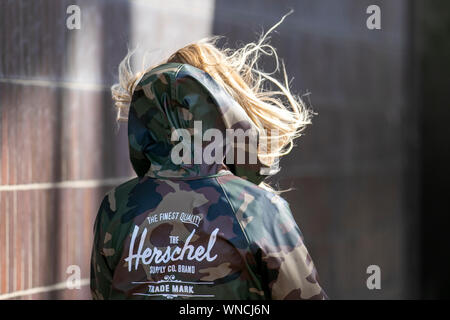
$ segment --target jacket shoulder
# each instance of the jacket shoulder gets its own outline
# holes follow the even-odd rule
[[[99,215],[107,215],[106,220],[111,220],[115,214],[115,213],[119,211],[121,205],[127,202],[126,200],[131,192],[139,182],[139,178],[137,177],[124,182],[117,186],[109,190],[104,196],[99,211]]]
[[[251,245],[256,244],[261,245],[274,246],[292,245],[291,241],[292,237],[297,238],[302,235],[294,219],[287,201],[278,195],[262,188],[244,179],[234,176],[222,176],[218,180],[227,196],[234,211],[237,219],[241,225]]]

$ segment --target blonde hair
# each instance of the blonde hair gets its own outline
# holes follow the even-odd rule
[[[178,50],[162,63],[174,62],[189,64],[206,72],[228,92],[243,108],[260,132],[260,139],[265,142],[266,150],[258,149],[258,156],[262,162],[271,164],[282,156],[287,154],[292,150],[294,139],[300,136],[306,125],[311,123],[312,112],[305,105],[300,97],[291,93],[284,63],[281,60],[283,82],[279,81],[272,75],[280,70],[280,62],[275,48],[269,44],[269,34],[293,11],[291,11],[265,33],[261,35],[258,41],[250,43],[236,50],[225,48],[220,49],[215,45],[220,37],[210,37],[190,44]],[[129,53],[119,65],[119,83],[112,86],[111,90],[118,112],[118,121],[126,121],[129,106],[134,89],[142,76],[155,66],[136,73],[132,71],[130,64],[131,53]],[[275,71],[268,73],[259,69],[258,62],[261,56],[272,56],[275,62]]]

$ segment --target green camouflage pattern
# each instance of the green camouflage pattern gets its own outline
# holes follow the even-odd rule
[[[226,129],[252,129],[252,123],[239,105],[207,73],[186,64],[168,63],[153,69],[143,76],[135,90],[130,108],[128,126],[130,158],[137,177],[111,190],[103,199],[94,224],[94,240],[91,262],[91,291],[94,299],[230,299],[251,300],[274,299],[323,299],[327,297],[318,282],[317,272],[304,244],[302,235],[285,200],[279,196],[256,185],[268,175],[277,172],[260,163],[232,165],[227,163],[173,164],[170,154],[175,142],[171,141],[172,130],[179,128],[193,129],[193,120],[202,120],[202,130],[216,128],[222,132]],[[201,149],[208,147],[208,142],[201,142]],[[244,147],[247,153],[254,152],[250,148]],[[192,149],[193,157],[197,151]]]

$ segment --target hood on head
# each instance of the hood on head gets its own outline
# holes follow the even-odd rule
[[[241,106],[206,72],[187,64],[167,63],[159,66],[144,74],[134,91],[128,117],[128,132],[130,159],[133,167],[139,177],[146,175],[157,178],[191,178],[215,175],[227,170],[258,185],[267,176],[279,171],[261,163],[257,155],[258,130]],[[254,143],[247,139],[245,144],[236,143],[232,145],[227,139],[227,129],[233,129],[233,132],[250,132]],[[174,155],[184,156],[191,161],[180,162],[179,160],[174,161]],[[212,154],[217,161],[205,161],[204,154]],[[237,157],[238,153],[244,151],[245,156],[244,164]],[[217,139],[219,132],[223,138],[223,143],[218,143]],[[219,148],[223,151],[217,153],[211,150]],[[187,131],[195,136],[186,136]],[[179,143],[185,143],[184,147]]]

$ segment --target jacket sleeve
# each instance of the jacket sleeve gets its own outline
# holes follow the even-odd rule
[[[263,215],[270,220],[265,222],[265,226],[269,231],[269,235],[260,238],[256,243],[261,251],[262,267],[262,277],[269,293],[270,299],[277,300],[287,299],[291,300],[302,299],[326,299],[328,298],[318,282],[318,276],[313,262],[304,243],[302,234],[294,219],[286,201],[277,195],[273,195],[271,202],[279,209],[272,213],[267,212]]]
[[[105,240],[104,225],[107,219],[107,209],[109,206],[108,198],[106,196],[102,202],[97,215],[94,225],[94,238],[91,257],[91,276],[90,285],[92,297],[96,300],[101,299],[107,299],[110,294],[112,278],[112,271],[109,266],[106,259],[103,244]]]

